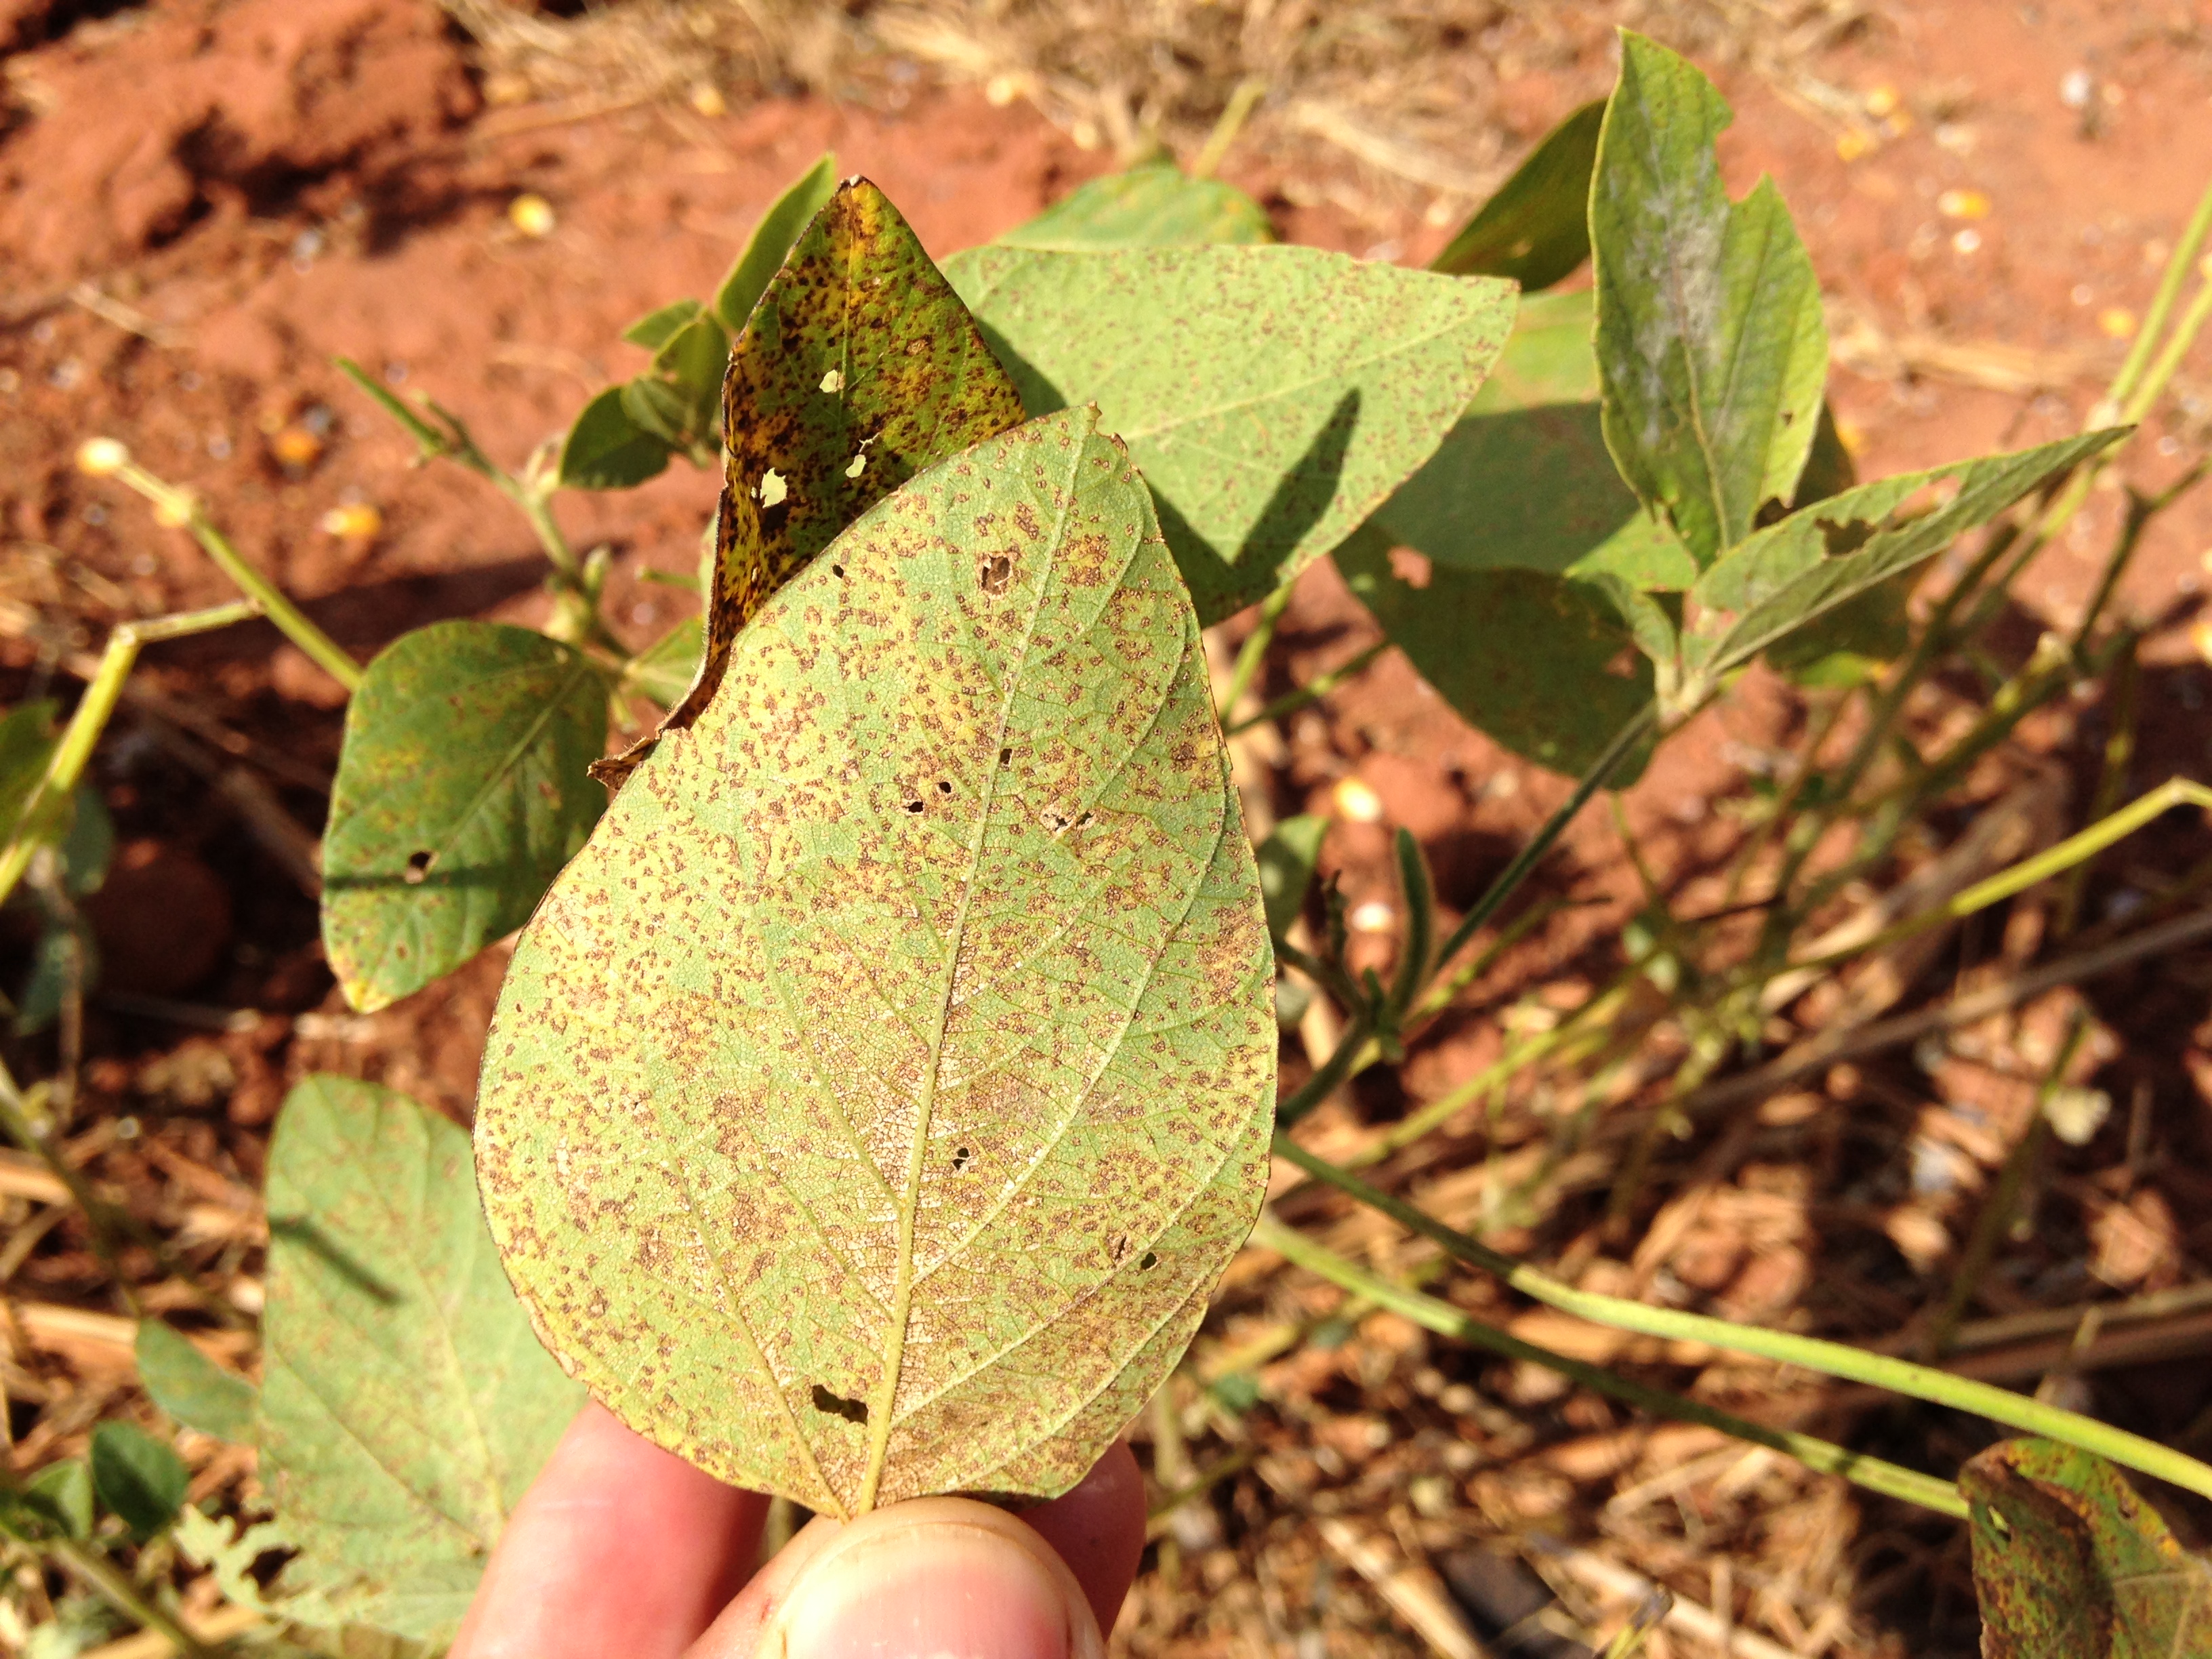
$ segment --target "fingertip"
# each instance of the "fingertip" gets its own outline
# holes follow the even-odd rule
[[[1082,1589],[1102,1632],[1110,1632],[1139,1565],[1146,1540],[1146,1504],[1142,1472],[1127,1443],[1117,1441],[1080,1484],[1059,1498],[1019,1513],[1019,1518],[1047,1540],[1064,1560]]]

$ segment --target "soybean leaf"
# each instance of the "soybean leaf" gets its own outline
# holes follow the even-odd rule
[[[1876,481],[1802,509],[1751,537],[1704,574],[1691,596],[1705,614],[1685,642],[1685,658],[1709,683],[1813,620],[1920,562],[2045,483],[2118,441],[2124,428],[2107,428],[2030,449]],[[1906,512],[1921,492],[1956,481],[1950,499],[1918,514]]]
[[[1632,632],[1604,595],[1584,581],[1525,569],[1459,569],[1438,562],[1401,573],[1388,539],[1366,527],[1337,551],[1336,560],[1349,585],[1420,674],[1463,718],[1514,752],[1557,771],[1580,775],[1651,698],[1656,684],[1651,664],[1634,651]],[[1617,787],[1632,781],[1642,766],[1637,762],[1619,773]]]
[[[1764,178],[1741,204],[1731,204],[1719,176],[1713,141],[1732,118],[1729,107],[1694,66],[1645,37],[1624,30],[1622,68],[1605,118],[1589,202],[1606,439],[1622,476],[1653,510],[1665,516],[1702,566],[1748,535],[1765,504],[1791,500],[1814,437],[1828,351],[1817,280],[1777,189]]]
[[[2212,1563],[2183,1550],[2162,1520],[2106,1462],[2077,1449],[2037,1438],[2002,1442],[1963,1465],[1959,1482],[1969,1500],[1973,1571],[1984,1626],[1981,1652],[1986,1659],[2173,1659],[2212,1650]]]
[[[734,336],[744,330],[755,306],[798,240],[837,190],[835,154],[825,153],[804,175],[786,189],[762,217],[717,291],[714,310],[726,330]]]
[[[234,1443],[252,1444],[258,1390],[252,1383],[217,1364],[186,1338],[160,1320],[146,1319],[139,1322],[133,1349],[141,1381],[154,1402],[178,1423]]]
[[[619,388],[623,410],[636,426],[702,465],[710,464],[719,434],[720,400],[731,342],[715,317],[702,313],[668,336],[658,349],[649,370]]]
[[[724,400],[726,474],[716,531],[717,555],[697,677],[661,724],[660,733],[690,725],[713,695],[738,629],[779,587],[872,505],[922,469],[1020,421],[1020,398],[969,316],[902,218],[874,185],[858,178],[838,187],[768,284],[730,356]],[[603,781],[617,786],[655,740],[649,738],[594,769]]]
[[[1622,481],[1603,440],[1596,360],[1591,348],[1592,300],[1588,291],[1528,299],[1489,378],[1436,453],[1378,509],[1374,522],[1387,536],[1441,564],[1465,570],[1519,568],[1580,576],[1610,572],[1642,588],[1682,589],[1695,580],[1698,568],[1681,543],[1645,509]]]
[[[1321,815],[1300,815],[1281,821],[1257,849],[1257,866],[1268,931],[1272,939],[1281,940],[1300,914],[1314,875],[1320,848],[1330,820]]]
[[[694,615],[681,621],[666,634],[629,662],[623,672],[623,684],[626,690],[642,694],[665,708],[675,706],[696,678],[704,642],[704,617]]]
[[[1276,238],[1264,210],[1247,194],[1217,179],[1190,177],[1170,162],[1160,161],[1090,180],[1034,218],[995,239],[996,246],[1042,251],[1092,252],[1134,247],[1273,243]]]
[[[1511,176],[1433,260],[1429,269],[1453,275],[1488,275],[1514,279],[1525,292],[1547,288],[1566,277],[1589,256],[1589,208],[1591,179],[1606,104],[1599,100],[1581,106],[1547,135]]]
[[[925,1492],[1054,1494],[1077,1481],[1176,1362],[1262,1197],[1276,1052],[1261,897],[1213,713],[1196,620],[1127,454],[1080,409],[1034,422],[935,467],[884,501],[785,586],[736,641],[721,692],[642,764],[520,939],[488,1042],[476,1124],[485,1209],[514,1283],[554,1352],[623,1421],[720,1478],[845,1516]]]
[[[1031,415],[1095,401],[1143,473],[1204,625],[1257,600],[1345,538],[1433,453],[1479,388],[1509,333],[1516,300],[1510,285],[1491,278],[1449,278],[1304,247],[1174,247],[1081,254],[985,246],[953,256],[946,271],[1014,378]]]
[[[644,316],[625,329],[622,337],[627,342],[656,351],[678,332],[700,315],[703,308],[698,301],[686,298],[674,301]]]
[[[582,844],[604,803],[586,767],[605,748],[608,684],[604,672],[577,650],[525,629],[472,621],[445,621],[404,635],[372,661],[349,706],[324,846],[323,939],[331,968],[353,1007],[373,1011],[433,981],[524,921],[556,872]]]
[[[366,1624],[416,1640],[450,1640],[508,1516],[584,1398],[542,1348],[507,1285],[479,1210],[466,1133],[408,1097],[364,1082],[319,1075],[299,1085],[288,1097],[270,1148],[267,1186],[270,1237],[259,1420],[260,1468],[285,1541],[299,1552],[273,1587],[291,1616],[315,1625]]]
[[[670,444],[634,420],[624,404],[625,386],[608,387],[590,399],[572,425],[562,444],[557,480],[563,487],[597,489],[632,489],[665,471],[672,453]]]
[[[57,704],[51,699],[39,699],[20,704],[0,717],[0,848],[15,839],[22,811],[44,776],[58,740],[54,727]]]
[[[84,1460],[70,1459],[42,1468],[0,1504],[0,1527],[27,1543],[58,1536],[84,1541],[91,1536],[95,1518],[94,1486],[89,1468]]]
[[[173,1448],[127,1421],[107,1421],[96,1425],[91,1437],[89,1468],[99,1503],[125,1522],[135,1540],[143,1542],[170,1526],[182,1504],[191,1478],[188,1468]]]
[[[367,1626],[343,1624],[345,1613],[331,1606],[328,1596],[304,1589],[284,1594],[281,1587],[264,1586],[257,1570],[270,1554],[291,1554],[300,1547],[278,1521],[263,1520],[248,1523],[234,1516],[210,1516],[189,1504],[180,1512],[172,1535],[181,1555],[210,1572],[228,1603],[252,1610],[284,1628],[283,1637],[271,1644],[256,1643],[252,1653],[277,1659],[438,1659],[447,1650],[445,1642],[416,1642]]]

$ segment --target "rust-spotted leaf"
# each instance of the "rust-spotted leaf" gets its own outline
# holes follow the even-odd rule
[[[1960,1483],[1970,1502],[1973,1571],[1984,1626],[1981,1651],[1986,1659],[2175,1659],[2212,1653],[2212,1563],[2184,1549],[2159,1516],[2110,1465],[2088,1452],[2043,1439],[2005,1441],[1973,1458],[1961,1469]]]
[[[695,682],[662,723],[661,732],[690,726],[715,692],[737,633],[780,586],[871,506],[926,467],[1022,421],[1021,398],[963,307],[896,210],[874,185],[857,177],[837,188],[767,285],[731,352],[723,392],[725,483],[720,506],[714,579],[706,599],[706,641]],[[619,783],[651,745],[650,740],[594,769],[605,782]]]
[[[1261,1200],[1275,1076],[1270,953],[1256,874],[1213,715],[1194,612],[1128,456],[1080,409],[1040,419],[941,465],[889,497],[794,578],[736,639],[720,689],[690,728],[670,732],[624,787],[520,939],[487,1047],[476,1127],[485,1209],[514,1283],[563,1363],[631,1426],[722,1479],[842,1515],[926,1492],[1053,1494],[1078,1480],[1176,1361]]]

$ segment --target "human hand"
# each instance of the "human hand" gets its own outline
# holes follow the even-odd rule
[[[1075,1490],[1018,1516],[969,1499],[933,1498],[895,1504],[847,1524],[817,1517],[758,1574],[752,1573],[768,1499],[722,1484],[632,1432],[595,1401],[580,1413],[508,1522],[448,1659],[1102,1659],[1103,1639],[1135,1573],[1145,1531],[1141,1477],[1127,1447],[1117,1443]]]

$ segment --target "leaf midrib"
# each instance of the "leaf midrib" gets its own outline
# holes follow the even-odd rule
[[[917,1105],[914,1135],[896,1216],[897,1237],[894,1288],[883,1371],[869,1414],[869,1448],[857,1511],[864,1514],[873,1509],[885,1462],[915,1283],[914,1242],[930,1125],[964,942],[964,932],[996,801],[1000,768],[991,764],[987,770],[933,1014],[927,1067]],[[1069,451],[1067,471],[1048,545],[1052,549],[1002,692],[999,718],[987,753],[994,755],[1003,745],[1036,629],[1066,547],[1068,520],[1074,505],[1086,441],[1079,441]]]

